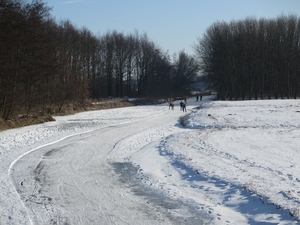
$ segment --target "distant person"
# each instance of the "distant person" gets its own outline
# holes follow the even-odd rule
[[[182,103],[182,108],[183,112],[186,112],[186,104],[184,103]]]
[[[183,104],[182,100],[180,103],[180,112],[182,110],[184,102]]]
[[[174,110],[174,106],[173,99],[170,99],[169,102],[169,109],[172,108],[170,109]]]
[[[200,97],[200,101],[202,101],[202,94]]]
[[[199,100],[199,96],[197,94],[196,99],[197,102]]]

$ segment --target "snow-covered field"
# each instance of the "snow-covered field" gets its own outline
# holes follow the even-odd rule
[[[300,157],[300,100],[270,100],[226,102],[222,101],[212,101],[206,96],[201,103],[192,98],[188,100],[187,113],[181,112],[177,100],[174,110],[169,110],[167,104],[85,112],[69,116],[59,117],[53,122],[0,132],[0,224],[236,224],[298,224],[300,215],[300,165],[298,161]],[[185,128],[180,123],[180,117],[185,115]]]

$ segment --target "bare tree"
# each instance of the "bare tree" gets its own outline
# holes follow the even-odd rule
[[[46,6],[43,2],[38,1],[34,1],[30,4],[16,1],[5,1],[1,8],[1,30],[0,34],[1,46],[1,82],[2,88],[0,109],[3,119],[8,119],[13,111],[22,110],[26,109],[28,114],[33,105],[37,103],[39,99],[37,93],[40,85],[53,68],[51,62],[53,58],[52,50],[53,42],[51,39],[52,31],[51,29],[53,24],[49,18],[49,14],[50,8]]]
[[[182,94],[186,94],[189,93],[191,85],[195,82],[196,78],[198,75],[199,70],[199,66],[195,59],[191,56],[190,56],[183,51],[180,51],[177,59],[174,59],[174,66],[172,78],[172,81],[174,93]]]
[[[204,36],[195,47],[196,54],[205,79],[217,90],[219,99],[255,99],[267,97],[270,98],[286,98],[299,96],[299,75],[299,67],[298,63],[299,57],[299,20],[294,16],[282,16],[275,19],[268,20],[264,19],[256,20],[251,18],[241,21],[233,21],[229,23],[221,22],[216,23],[209,27]]]

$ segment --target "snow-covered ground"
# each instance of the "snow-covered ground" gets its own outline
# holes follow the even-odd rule
[[[298,224],[300,215],[300,165],[297,161],[300,157],[300,100],[270,100],[226,102],[222,101],[212,101],[206,96],[201,103],[189,98],[186,113],[179,110],[179,101],[175,101],[175,110],[169,110],[168,105],[143,106],[87,112],[69,116],[59,117],[53,122],[0,132],[0,224],[237,224]],[[186,115],[184,128],[180,122],[180,117]]]

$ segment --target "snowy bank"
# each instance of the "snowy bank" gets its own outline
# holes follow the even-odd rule
[[[120,143],[120,150],[117,154],[119,158],[123,153],[123,158],[139,166],[144,183],[171,196],[193,202],[196,207],[214,215],[216,224],[224,224],[224,221],[230,221],[239,224],[257,224],[261,223],[288,224],[297,224],[300,214],[300,166],[298,162],[300,155],[300,100],[262,100],[258,101],[224,102],[218,101],[204,103],[200,109],[186,117],[187,128],[148,145],[143,145],[130,151],[125,142]],[[137,134],[132,140],[142,134]]]

